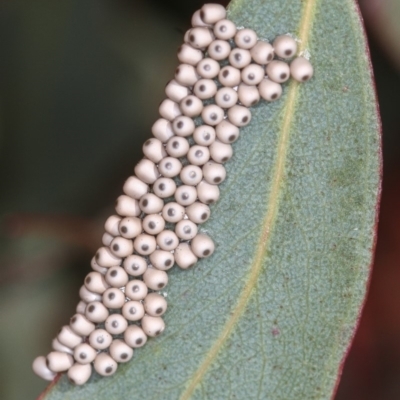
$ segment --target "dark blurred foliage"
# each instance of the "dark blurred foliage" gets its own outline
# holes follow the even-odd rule
[[[166,83],[171,77],[177,62],[175,53],[190,22],[190,15],[202,5],[201,1],[167,0],[97,0],[56,2],[48,0],[3,0],[0,4],[0,153],[1,206],[0,245],[0,400],[32,399],[47,385],[31,373],[31,362],[36,355],[46,353],[59,327],[68,321],[78,300],[77,291],[89,267],[89,261],[101,241],[102,225],[133,166],[141,154],[141,144],[149,136]],[[385,158],[385,175],[378,249],[369,297],[354,344],[345,365],[337,399],[369,399],[390,400],[400,398],[400,320],[396,313],[400,300],[400,237],[399,151],[400,114],[398,108],[400,93],[400,77],[393,51],[400,55],[399,45],[386,53],[380,44],[386,40],[381,26],[366,8],[366,16],[371,35],[372,54],[383,121]]]
[[[383,185],[377,247],[368,297],[354,341],[346,360],[340,385],[336,396],[336,400],[400,400],[400,320],[398,310],[400,303],[400,117],[399,109],[400,95],[400,2],[396,0],[364,0],[360,2],[367,29],[382,121],[383,141]],[[390,42],[393,46],[387,46]]]

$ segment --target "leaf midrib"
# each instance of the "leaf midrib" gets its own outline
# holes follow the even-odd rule
[[[292,80],[289,86],[288,95],[286,99],[286,103],[283,107],[284,111],[282,127],[279,133],[277,151],[270,194],[266,204],[267,208],[266,216],[262,225],[261,234],[256,250],[256,253],[251,266],[248,280],[241,293],[238,301],[223,329],[211,348],[206,355],[202,363],[189,380],[189,384],[180,397],[181,400],[187,400],[189,399],[215,359],[236,325],[247,305],[259,277],[277,215],[279,208],[280,195],[282,190],[284,178],[284,173],[290,136],[290,132],[294,117],[299,88],[300,84]],[[308,42],[312,24],[314,17],[314,11],[318,0],[307,0],[304,4],[299,26],[299,52],[304,51]]]

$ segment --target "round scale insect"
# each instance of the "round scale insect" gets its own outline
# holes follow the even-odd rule
[[[168,270],[173,267],[174,263],[174,255],[170,252],[163,250],[157,249],[159,250],[156,250],[151,254],[149,258],[152,265],[157,269],[164,270]]]
[[[95,358],[97,354],[97,352],[90,344],[86,343],[83,343],[79,345],[74,349],[74,359],[81,364],[88,364],[92,362]]]
[[[108,348],[112,341],[112,337],[109,332],[103,329],[96,329],[90,334],[89,339],[89,343],[94,349],[99,350],[103,350],[107,348]]]
[[[198,234],[191,242],[191,249],[196,256],[200,258],[203,258],[208,257],[212,255],[215,249],[215,247],[214,243],[210,237],[204,234]]]
[[[182,182],[186,185],[196,186],[202,179],[203,173],[202,175],[202,171],[200,167],[196,165],[186,165],[182,170],[180,174],[180,178]]]
[[[153,124],[152,129],[152,134],[163,143],[167,142],[174,134],[171,122],[163,118],[160,118]],[[189,93],[188,91],[182,98],[186,97]],[[176,101],[180,101],[182,99],[180,99]]]
[[[210,157],[210,153],[208,147],[205,146],[193,145],[188,152],[187,157],[188,161],[193,165],[195,165],[199,166],[203,165],[208,161]]]
[[[46,357],[42,356],[37,356],[33,362],[32,367],[34,373],[43,379],[48,381],[52,381],[55,377],[56,373],[49,369],[47,365],[47,362]]]
[[[215,36],[219,39],[227,40],[232,39],[235,35],[237,31],[235,24],[231,21],[227,19],[220,19],[215,25],[213,31]]]
[[[199,76],[196,69],[193,65],[185,64],[181,64],[176,68],[175,73],[175,81],[179,84],[186,87],[193,86],[199,78]],[[202,59],[199,64],[203,61]]]
[[[181,111],[178,104],[170,99],[166,99],[161,102],[161,103],[159,107],[159,112],[162,118],[164,118],[169,121],[172,121],[181,114]]]
[[[203,109],[203,104],[201,100],[196,96],[194,95],[189,95],[182,100],[179,105],[182,112],[185,115],[192,118],[194,117],[198,117],[201,113]]]
[[[202,168],[203,172],[204,180],[208,183],[213,185],[222,183],[225,180],[226,176],[226,171],[225,167],[221,164],[220,164],[213,162],[208,162]]]
[[[82,385],[86,383],[89,379],[92,373],[92,365],[88,364],[83,365],[79,363],[76,363],[70,367],[67,373],[68,379],[69,377],[70,382],[76,385]]]
[[[165,324],[162,318],[158,317],[153,317],[149,315],[145,315],[142,320],[141,322],[141,326],[146,335],[153,337],[159,336],[164,330],[165,328]]]
[[[182,206],[187,206],[193,203],[197,198],[197,194],[196,189],[192,186],[187,185],[183,185],[179,187],[178,188],[175,193],[175,198],[176,202]]]
[[[195,129],[195,125],[193,119],[187,116],[180,116],[176,118],[175,118],[173,122],[172,121],[172,126],[174,133],[178,136],[186,137],[191,135]],[[200,82],[203,80],[201,80],[197,82],[195,86]],[[213,95],[211,94],[210,98]],[[213,83],[215,82],[210,81]]]
[[[82,343],[83,340],[81,336],[77,334],[72,330],[70,326],[66,325],[67,326],[63,326],[59,333],[57,337],[57,339],[62,345],[67,346],[67,347],[72,349],[81,343]]]
[[[109,353],[113,359],[117,362],[122,363],[128,362],[133,356],[133,349],[130,347],[123,341],[119,339],[115,339],[110,346]]]
[[[109,312],[107,308],[101,302],[97,301],[88,304],[85,311],[85,315],[88,320],[95,323],[99,323],[104,322],[107,318],[109,314]]]
[[[180,84],[173,78],[165,87],[165,94],[174,102],[178,103],[185,97],[190,94],[190,89],[187,87]],[[158,131],[157,127],[161,129],[162,125],[169,126],[167,125],[171,123],[165,119],[157,120],[152,129],[153,131],[153,135],[164,143],[165,141],[160,138],[155,134],[154,130]],[[160,132],[164,132],[162,129]],[[189,47],[191,46],[183,45]],[[189,62],[185,64],[190,64]],[[197,52],[198,50],[194,50]]]
[[[121,220],[121,217],[117,215],[111,215],[106,221],[104,227],[106,232],[107,232],[112,236],[118,236],[119,234],[119,224]],[[131,177],[136,179],[138,179],[135,177]],[[140,195],[139,199],[141,197]]]
[[[266,73],[268,77],[268,78],[277,83],[282,83],[287,81],[290,77],[290,68],[287,63],[277,60],[272,60],[266,67]]]
[[[79,295],[82,301],[86,302],[86,303],[94,301],[99,301],[101,298],[101,294],[89,291],[85,285],[82,285],[79,291]]]
[[[237,91],[229,87],[222,87],[224,88],[220,88],[216,94],[215,99],[216,104],[222,108],[227,109],[233,106],[237,103],[238,99],[238,96]]]
[[[238,48],[234,48],[229,55],[229,61],[232,66],[239,69],[245,68],[246,66],[250,64],[252,57],[250,51],[244,49]]]
[[[218,39],[212,42],[208,47],[207,52],[209,56],[210,57],[218,61],[222,61],[228,57],[231,51],[231,47],[229,43],[227,41]]]
[[[202,20],[201,15],[200,17],[201,10],[197,10],[193,15],[191,21],[192,28],[193,27],[200,26],[204,26],[211,27],[211,25],[206,23]]]
[[[241,127],[245,126],[249,124],[251,120],[251,114],[250,110],[246,107],[238,105],[235,105],[229,109],[227,113],[229,121],[234,125]]]
[[[211,58],[204,58],[204,59],[200,61],[196,68],[196,72],[198,73],[200,77],[207,79],[212,79],[218,76],[218,75],[220,71],[220,64],[215,60]]]
[[[306,58],[302,57],[297,57],[291,62],[290,67],[291,76],[297,81],[300,82],[304,82],[310,80],[313,75],[313,68],[311,64]]]
[[[169,178],[173,178],[179,174],[182,168],[182,164],[177,158],[173,157],[166,157],[159,163],[158,168],[158,169],[162,176]]]
[[[125,293],[127,297],[131,300],[138,301],[143,300],[146,296],[148,292],[148,288],[144,282],[140,280],[132,280],[126,285],[125,289]],[[145,273],[147,271],[147,267],[146,269]]]
[[[152,193],[147,193],[146,195],[142,196],[142,197],[139,202],[139,205],[141,209],[144,213],[149,214],[159,213],[162,209],[164,205],[164,203],[162,199],[156,195]]]
[[[90,291],[94,293],[102,294],[109,286],[105,279],[105,278],[101,273],[97,272],[90,272],[86,277],[84,281],[86,288]]]
[[[192,221],[196,224],[200,224],[205,222],[209,219],[211,214],[209,206],[200,202],[196,202],[186,208],[186,213],[189,219]]]
[[[263,65],[267,64],[273,60],[274,56],[274,50],[273,46],[269,43],[264,41],[258,41],[256,44],[250,51],[251,56],[253,60],[257,63],[261,65]]]
[[[143,233],[139,235],[138,235],[134,241],[133,244],[135,250],[138,254],[143,255],[148,255],[152,253],[156,248],[156,241],[154,237],[154,236]]]
[[[219,140],[215,140],[211,145],[209,148],[210,152],[210,156],[215,162],[220,163],[224,163],[228,161],[233,155],[233,150],[231,145],[223,143]]]
[[[280,98],[282,94],[282,86],[278,83],[270,79],[263,79],[258,86],[259,93],[262,98],[267,101],[274,101]]]
[[[136,217],[140,215],[140,210],[138,201],[126,195],[122,195],[117,198],[115,205],[115,210],[120,216],[125,217]],[[150,162],[152,161],[148,160],[146,160]]]
[[[144,309],[142,303],[138,301],[127,301],[122,308],[122,315],[129,321],[137,321],[141,320],[144,315]]]
[[[153,136],[143,144],[144,158],[135,165],[133,175],[126,180],[114,207],[116,212],[104,222],[103,247],[99,248],[91,261],[92,272],[88,273],[79,291],[81,300],[68,326],[64,326],[52,343],[53,351],[46,356],[37,356],[32,366],[35,373],[44,379],[52,380],[58,372],[67,371],[69,381],[80,386],[89,380],[93,367],[98,374],[108,376],[114,374],[119,364],[127,362],[133,357],[133,349],[142,347],[150,337],[156,337],[164,331],[165,323],[161,317],[168,309],[166,298],[158,292],[168,285],[168,270],[175,265],[184,270],[195,266],[199,259],[211,256],[215,250],[215,244],[209,236],[200,232],[198,225],[207,221],[211,215],[210,204],[216,203],[221,195],[219,185],[228,177],[224,164],[233,157],[232,143],[239,139],[241,128],[251,123],[251,107],[261,101],[273,102],[282,96],[282,86],[290,77],[299,82],[310,80],[314,72],[311,63],[303,56],[296,57],[298,43],[289,35],[278,35],[272,44],[258,39],[256,32],[248,28],[237,28],[233,22],[227,19],[225,7],[217,4],[206,4],[192,16],[192,28],[186,32],[182,46],[178,50],[179,65],[172,80],[165,87],[166,98],[159,106],[160,117],[151,128]]]
[[[169,230],[165,230],[163,231],[157,235],[156,242],[157,240],[157,245],[162,249],[167,251],[171,251],[175,249],[178,245],[179,244],[179,240],[175,233],[173,231]]]
[[[221,122],[223,120],[224,116],[224,112],[222,108],[217,105],[213,104],[212,104],[205,106],[201,114],[201,116],[204,122],[209,125],[214,126]],[[190,149],[189,152],[190,154]]]
[[[108,233],[106,232],[105,232],[102,237],[102,242],[104,246],[109,246],[111,243],[114,237]]]
[[[159,176],[159,173],[155,163],[148,159],[143,159],[135,166],[134,170],[137,177],[144,182],[148,184],[150,184],[154,183]],[[135,215],[133,216],[138,216],[139,214]]]
[[[144,144],[142,148],[144,156],[155,163],[158,163],[163,158],[167,156],[166,152],[162,142],[159,139],[153,138],[147,140]]]
[[[162,211],[162,215],[166,222],[174,223],[178,222],[183,219],[185,214],[185,210],[183,206],[178,203],[174,202],[170,202],[165,205]]]
[[[193,222],[189,220],[183,220],[179,222],[178,222],[175,227],[175,232],[178,237],[182,240],[189,240],[196,236],[198,229],[197,230],[197,225]]]
[[[241,104],[247,107],[249,107],[253,106],[259,102],[260,100],[260,93],[257,87],[252,85],[248,85],[242,82],[239,86],[237,91],[239,100]]]
[[[180,62],[186,64],[193,65],[193,66],[197,65],[200,60],[203,59],[203,54],[201,50],[196,49],[189,45],[185,43],[179,48],[177,55]]]
[[[99,247],[101,248],[97,250],[95,258],[96,259],[96,263],[100,265],[102,267],[111,267],[114,265],[120,265],[122,260],[118,257],[114,256],[111,252],[108,247]]]
[[[149,289],[154,290],[158,290],[162,289],[167,285],[168,281],[168,276],[166,272],[152,268],[148,268],[144,274],[143,277],[143,282],[146,284]]]
[[[105,281],[106,279],[107,284],[115,288],[117,288],[125,286],[129,279],[127,272],[121,267],[119,266],[114,266],[116,267],[111,267],[107,272],[105,276]]]
[[[111,288],[106,290],[103,294],[102,298],[102,302],[107,308],[112,309],[118,309],[122,307],[125,302],[125,296],[123,292],[118,288]]]
[[[223,86],[230,87],[234,87],[240,84],[241,80],[241,74],[240,70],[229,65],[224,67],[223,67],[218,74],[218,79]]]
[[[287,35],[281,35],[277,37],[276,37],[274,41],[273,40],[273,45],[275,53],[278,57],[285,59],[290,58],[296,54],[297,50],[297,44],[296,42],[291,36]]]
[[[123,263],[123,267],[125,270],[129,275],[134,277],[142,275],[145,271],[147,267],[147,263],[145,259],[142,257],[138,255],[134,254],[126,258]]]
[[[213,41],[214,37],[213,33],[211,29],[207,27],[196,27],[190,30],[188,40],[190,45],[197,49],[204,49]]]
[[[198,145],[205,146],[210,146],[214,141],[216,136],[215,131],[216,130],[212,127],[207,125],[201,125],[197,127],[196,128],[193,134],[193,139]]]
[[[124,339],[125,341],[130,347],[135,348],[139,348],[143,346],[147,341],[147,336],[144,332],[142,328],[136,325],[130,325],[128,327],[124,333]]]
[[[107,271],[108,268],[100,266],[96,261],[96,258],[94,257],[92,257],[91,262],[91,267],[94,271],[99,272],[104,275]],[[105,246],[107,247],[106,244]]]
[[[73,354],[73,349],[70,348],[60,343],[57,338],[54,338],[52,341],[52,348],[54,351],[58,351],[70,354]]]
[[[104,325],[106,330],[112,335],[119,335],[125,332],[128,326],[128,321],[120,314],[111,314],[106,320]]]
[[[194,253],[193,253],[189,244],[184,242],[181,242],[175,251],[175,261],[178,266],[182,269],[187,269],[194,266],[197,263],[198,259]]]
[[[165,299],[162,295],[155,293],[150,293],[145,298],[143,303],[146,314],[155,317],[163,315],[166,311],[167,309],[167,303]]]
[[[110,248],[114,255],[121,258],[127,257],[129,255],[133,253],[133,245],[132,240],[124,238],[125,237],[117,237],[112,240],[112,241],[110,245]]]
[[[94,368],[99,375],[105,376],[109,376],[113,375],[116,371],[118,366],[116,361],[109,355],[106,353],[102,352],[97,355],[95,359],[93,364]]]
[[[204,4],[200,11],[200,17],[205,23],[210,24],[214,24],[219,21],[225,18],[226,16],[226,8],[219,4],[208,3],[210,4]]]
[[[258,85],[264,77],[265,75],[264,69],[262,66],[252,63],[254,64],[250,64],[243,69],[241,73],[242,80],[245,84],[250,85]]]
[[[134,238],[142,232],[142,222],[140,218],[134,217],[126,217],[122,219],[121,219],[118,226],[119,232],[120,235],[124,238],[128,239],[132,239]]]
[[[95,325],[87,319],[84,315],[77,313],[70,320],[70,327],[73,331],[75,333],[78,335],[83,336],[87,336],[95,329]]]
[[[174,136],[167,142],[166,146],[166,150],[168,154],[172,157],[178,158],[181,157],[185,156],[189,150],[189,144],[187,140],[184,137]]]
[[[198,197],[201,202],[205,204],[212,204],[218,201],[218,200],[220,196],[220,191],[217,185],[207,183],[204,179],[197,186],[197,191]]]
[[[165,221],[164,219],[161,215],[157,214],[148,214],[143,220],[143,228],[145,232],[152,235],[156,235],[162,231],[164,230],[165,225]]]
[[[56,373],[66,371],[74,364],[73,357],[69,354],[57,351],[53,351],[48,354],[46,364],[49,370]]]
[[[87,304],[86,302],[81,300],[77,305],[76,309],[76,313],[84,315],[85,313],[86,308]]]
[[[237,32],[234,38],[235,44],[240,48],[246,49],[250,49],[256,45],[257,41],[257,35],[254,30],[246,28],[238,31]]]
[[[226,143],[231,143],[236,141],[239,137],[239,128],[235,125],[226,120],[224,120],[216,126],[215,131],[216,129],[216,135],[221,142]]]
[[[217,91],[217,86],[215,82],[213,80],[209,79],[201,79],[196,82],[196,83],[193,88],[193,92],[199,99],[204,100],[209,99],[213,97]],[[191,133],[195,130],[193,125],[193,130]]]

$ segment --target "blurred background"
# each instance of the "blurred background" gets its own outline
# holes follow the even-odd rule
[[[46,0],[3,0],[0,4],[0,120],[0,324],[0,400],[34,399],[47,384],[31,373],[31,361],[39,354],[47,352],[55,332],[73,314],[77,300],[77,290],[89,268],[89,261],[101,241],[103,223],[121,189],[123,183],[141,154],[141,146],[157,116],[158,105],[163,98],[165,85],[172,75],[177,62],[175,53],[190,22],[190,15],[204,3],[198,0],[65,0],[61,2]],[[368,298],[359,329],[344,368],[336,400],[400,400],[400,319],[396,313],[400,303],[400,146],[400,0],[360,0],[370,43],[383,124],[384,154],[384,185],[376,260]]]

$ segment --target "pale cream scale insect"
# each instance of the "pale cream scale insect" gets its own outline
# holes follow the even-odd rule
[[[112,342],[112,343],[109,350],[111,356],[116,362],[123,363],[128,362],[133,356],[133,349],[129,346],[123,341],[118,339],[117,339]]]
[[[110,334],[115,335],[119,335],[125,332],[128,327],[128,323],[126,319],[120,314],[112,314],[106,319],[105,324],[105,328]]]
[[[73,354],[73,349],[70,348],[60,343],[57,338],[54,338],[52,341],[52,349],[56,351],[65,352],[63,353]]]
[[[176,264],[182,269],[193,267],[199,259],[211,256],[215,250],[215,244],[209,236],[201,232],[199,226],[211,217],[210,204],[217,202],[220,196],[219,186],[227,177],[224,165],[233,155],[232,143],[239,139],[241,128],[251,123],[251,108],[262,99],[270,103],[282,97],[282,84],[291,77],[298,82],[308,81],[313,75],[313,66],[304,56],[296,57],[298,49],[296,40],[289,34],[277,36],[272,43],[258,39],[255,31],[248,28],[238,28],[226,16],[226,8],[217,4],[206,4],[192,16],[192,28],[185,33],[184,42],[178,51],[179,65],[172,80],[165,87],[166,97],[159,106],[160,117],[151,128],[153,136],[143,144],[144,157],[134,168],[134,174],[127,179],[115,206],[116,214],[106,219],[102,241],[104,246],[99,248],[91,262],[92,271],[86,277],[79,293],[81,299],[69,324],[63,327],[52,343],[53,350],[47,357],[38,356],[33,363],[33,371],[43,379],[51,380],[60,372],[66,371],[71,382],[78,385],[86,384],[92,373],[92,366],[99,375],[109,376],[115,373],[119,363],[128,362],[134,355],[133,349],[142,347],[150,337],[156,337],[164,331],[165,323],[161,317],[167,310],[166,298],[159,293],[168,283],[167,271]]]
[[[123,292],[118,288],[109,288],[104,292],[102,297],[102,301],[105,306],[110,309],[120,309],[123,305],[125,302],[125,296]]]
[[[214,126],[220,123],[224,118],[224,110],[220,107],[218,105],[212,104],[208,104],[210,105],[205,106],[202,112],[201,116],[203,120],[203,122],[211,126]]]
[[[116,266],[109,268],[106,274],[105,275],[105,280],[109,286],[116,288],[118,288],[122,287],[126,285],[129,279],[127,272],[121,267],[119,266]]]

